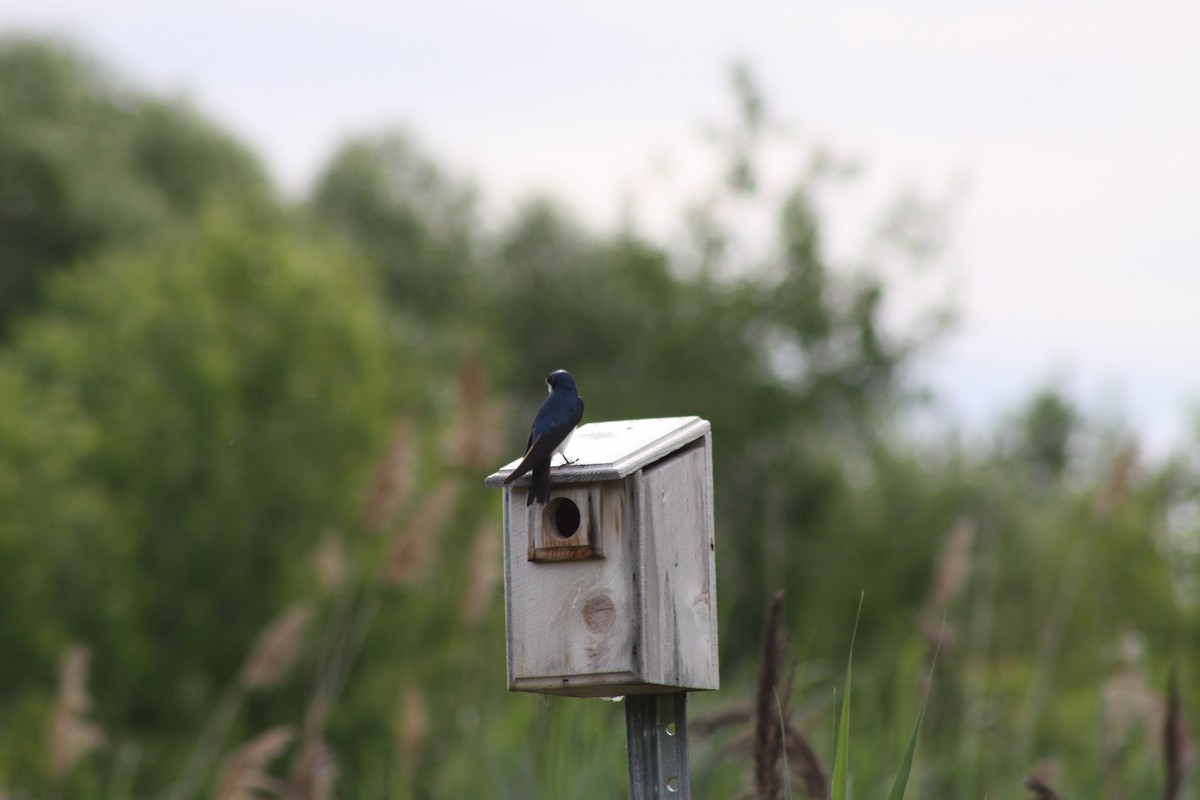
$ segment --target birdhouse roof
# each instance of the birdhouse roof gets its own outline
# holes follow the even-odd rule
[[[566,456],[575,463],[562,466],[552,465],[552,480],[559,484],[572,484],[621,479],[646,466],[665,457],[704,436],[711,429],[708,421],[696,416],[611,421],[584,424],[576,429],[566,451]],[[493,488],[501,487],[504,479],[521,463],[519,458],[510,462],[487,478],[484,484]],[[556,455],[552,462],[562,461]]]

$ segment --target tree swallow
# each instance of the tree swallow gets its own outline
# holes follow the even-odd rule
[[[567,461],[564,452],[575,428],[582,418],[584,410],[584,400],[578,395],[574,379],[566,370],[556,370],[548,375],[546,379],[549,395],[542,403],[534,418],[527,445],[527,450],[519,466],[504,480],[504,484],[510,484],[532,469],[532,477],[526,505],[530,505],[535,501],[544,504],[548,501],[550,488],[550,465],[554,454],[558,453]]]

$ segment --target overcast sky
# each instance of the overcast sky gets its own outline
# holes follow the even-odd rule
[[[874,185],[914,185],[935,196],[962,186],[945,267],[953,272],[961,321],[955,335],[930,359],[927,373],[952,413],[970,427],[993,418],[1048,382],[1063,387],[1089,410],[1123,416],[1157,452],[1184,444],[1191,404],[1200,399],[1200,3],[1016,0],[805,3],[794,0],[568,2],[564,0],[407,2],[246,0],[183,2],[3,0],[0,27],[68,34],[138,85],[187,97],[254,147],[285,188],[299,193],[338,143],[351,133],[400,125],[408,126],[454,169],[477,180],[493,210],[536,191],[548,190],[596,225],[614,225],[626,196],[653,191],[662,172],[688,172],[687,148],[703,122],[728,116],[728,64],[739,59],[751,64],[775,113],[803,133],[860,157]]]

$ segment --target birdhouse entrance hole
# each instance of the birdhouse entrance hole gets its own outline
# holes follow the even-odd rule
[[[567,539],[573,536],[579,529],[581,521],[580,509],[573,501],[564,497],[559,497],[550,502],[546,507],[543,516],[543,524],[547,531],[558,538]]]
[[[620,482],[611,482],[606,491],[593,487],[555,487],[555,495],[544,505],[527,506],[522,516],[528,544],[528,560],[538,562],[562,562],[604,558],[600,524],[604,508],[623,497]]]

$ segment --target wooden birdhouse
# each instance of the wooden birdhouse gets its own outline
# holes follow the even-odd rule
[[[561,467],[558,455],[552,460],[550,501],[527,506],[528,476],[507,487],[501,483],[520,461],[514,461],[487,478],[487,486],[504,488],[505,590],[509,690],[580,696],[611,696],[719,688],[710,424],[698,416],[591,423],[578,427],[565,454],[573,463]]]

